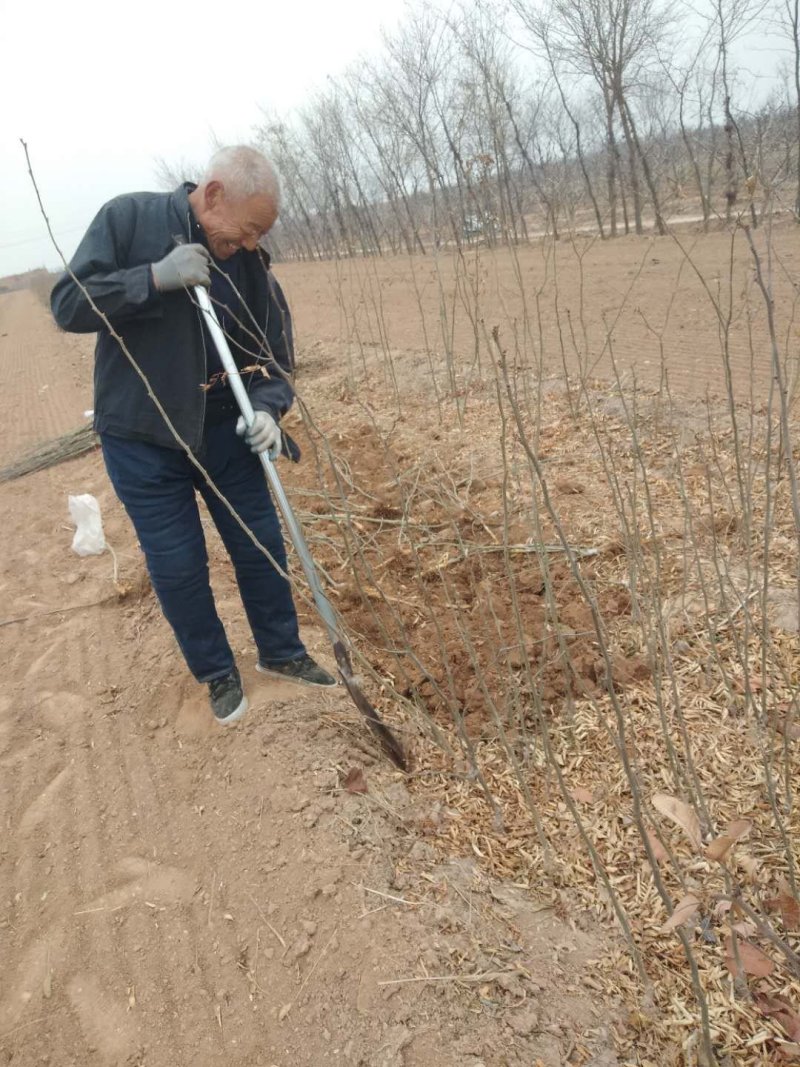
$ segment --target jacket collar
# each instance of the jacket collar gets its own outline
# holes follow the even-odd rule
[[[193,183],[185,182],[174,190],[170,195],[172,213],[176,227],[175,236],[180,235],[184,240],[192,241],[191,224],[192,215],[188,197],[190,192],[197,186]]]

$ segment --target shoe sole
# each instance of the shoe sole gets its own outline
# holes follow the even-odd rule
[[[248,710],[249,704],[247,697],[245,695],[236,709],[227,716],[223,718],[214,715],[215,721],[221,725],[227,726],[240,720]]]
[[[335,688],[339,685],[335,680],[331,683],[320,683],[286,675],[286,674],[266,668],[257,663],[256,670],[260,673],[281,680],[308,687],[330,689]]]

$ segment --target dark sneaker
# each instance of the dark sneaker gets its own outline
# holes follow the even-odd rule
[[[216,721],[226,725],[237,721],[244,715],[248,707],[248,702],[243,692],[239,670],[235,667],[231,673],[221,678],[213,680],[208,683],[209,687],[210,701]]]
[[[336,679],[313,660],[307,653],[301,657],[281,664],[273,665],[259,662],[256,669],[261,673],[286,680],[317,687],[335,687],[337,683]]]

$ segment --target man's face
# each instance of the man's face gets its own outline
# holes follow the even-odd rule
[[[198,220],[203,229],[213,257],[225,261],[241,248],[254,251],[261,237],[269,231],[277,217],[277,211],[271,198],[260,193],[243,199],[227,197],[223,184],[218,181],[211,181],[204,187],[200,210],[196,212]]]

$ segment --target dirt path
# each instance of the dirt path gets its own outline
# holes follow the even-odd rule
[[[28,447],[79,426],[83,419],[83,412],[92,407],[92,339],[60,333],[34,293],[28,290],[20,290],[0,297],[0,366],[4,378],[0,393],[0,464]]]
[[[0,711],[0,1063],[22,1065],[315,1067],[325,1064],[401,1067],[560,1064],[578,1048],[577,1064],[616,1064],[612,1033],[617,1007],[584,982],[592,961],[616,946],[614,936],[586,932],[514,888],[492,885],[468,861],[443,865],[422,835],[431,811],[419,782],[406,784],[377,755],[343,694],[309,694],[259,678],[231,573],[216,539],[210,541],[219,606],[241,663],[253,707],[240,727],[222,731],[212,722],[203,690],[188,677],[150,592],[130,527],[107,482],[100,457],[94,454],[0,487],[4,518],[0,576],[0,655],[5,666]],[[74,427],[90,403],[88,339],[59,337],[30,293],[0,297],[0,367],[3,379],[0,455],[10,457],[32,443]],[[121,600],[113,587],[110,555],[81,559],[71,553],[66,495],[77,491],[96,494],[128,594]],[[349,794],[342,781],[352,766],[365,771],[368,793]],[[323,634],[306,618],[305,633],[312,650],[326,658]]]

